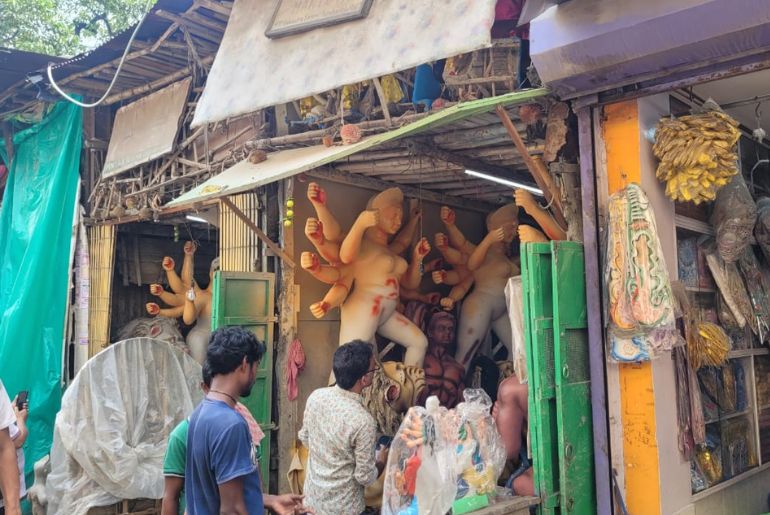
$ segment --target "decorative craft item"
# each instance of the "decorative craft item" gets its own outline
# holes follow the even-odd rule
[[[655,133],[654,154],[660,161],[656,174],[658,179],[666,183],[666,195],[674,200],[699,204],[704,201],[714,201],[718,190],[727,184],[731,178],[737,174],[737,142],[740,136],[738,122],[724,113],[715,109],[703,113],[684,116],[677,118],[665,118],[660,120]]]
[[[750,244],[750,239],[757,220],[757,208],[742,176],[736,176],[717,195],[710,221],[715,230],[717,247],[720,256],[726,263],[734,263]]]
[[[605,282],[608,288],[610,323],[610,344],[609,355],[615,360],[624,362],[647,361],[666,349],[670,350],[676,336],[672,291],[654,219],[647,197],[639,185],[633,184],[612,196],[609,203],[609,234],[607,264],[605,270]]]

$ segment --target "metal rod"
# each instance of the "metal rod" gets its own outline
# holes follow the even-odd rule
[[[597,224],[596,190],[591,107],[584,107],[577,111],[579,142],[584,255],[585,263],[587,312],[590,374],[596,498],[598,515],[612,515],[612,500],[610,488],[612,477],[610,467],[607,404],[607,392],[605,372],[604,339],[602,320],[601,285],[599,247],[599,234]]]
[[[765,101],[770,99],[770,94],[766,94],[764,95],[756,96],[752,98],[745,99],[733,102],[722,104],[721,107],[723,110],[757,103]]]

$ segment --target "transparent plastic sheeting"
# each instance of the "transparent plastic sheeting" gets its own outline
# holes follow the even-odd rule
[[[109,505],[124,499],[161,498],[163,493],[162,465],[169,434],[177,424],[190,414],[202,397],[200,388],[201,368],[190,356],[166,343],[147,338],[133,338],[111,345],[87,362],[63,395],[61,410],[56,418],[51,456],[51,471],[47,480],[48,515],[85,515],[90,508]]]

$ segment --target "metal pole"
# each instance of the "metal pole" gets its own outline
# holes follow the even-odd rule
[[[586,298],[588,319],[589,357],[590,373],[596,497],[598,515],[612,515],[611,481],[612,479],[609,452],[606,379],[602,317],[599,236],[597,224],[596,190],[592,120],[592,109],[589,105],[577,109],[580,159],[581,190],[583,223],[583,235],[586,283]]]

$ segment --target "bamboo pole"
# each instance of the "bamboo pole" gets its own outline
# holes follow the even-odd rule
[[[532,157],[527,150],[525,145],[508,114],[501,106],[497,106],[496,111],[517,149],[524,159],[526,165],[539,187],[543,190],[546,200],[552,206],[552,212],[557,223],[563,227],[567,227],[567,222],[564,216],[561,204],[560,193],[544,164],[539,157]]]

